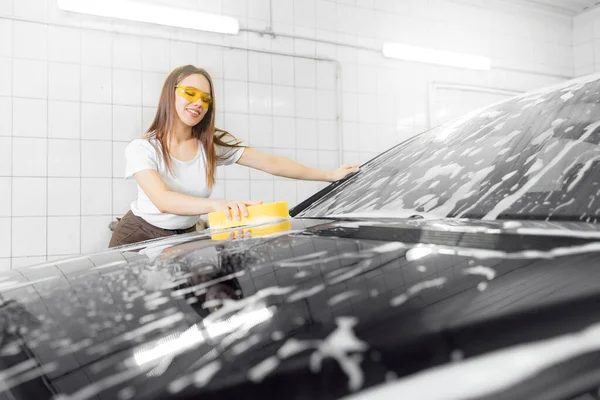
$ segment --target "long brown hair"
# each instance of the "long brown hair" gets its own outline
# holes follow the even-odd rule
[[[172,173],[172,166],[168,144],[168,135],[178,118],[175,107],[175,86],[189,75],[196,74],[203,75],[208,81],[210,85],[210,91],[213,101],[202,120],[196,125],[192,127],[192,136],[199,140],[203,147],[206,157],[206,175],[208,187],[212,188],[215,182],[215,174],[218,160],[226,158],[227,154],[220,156],[215,152],[215,145],[223,146],[232,148],[241,147],[240,142],[224,130],[215,127],[216,104],[214,87],[212,79],[206,70],[192,65],[185,65],[174,69],[168,76],[163,85],[157,110],[154,120],[143,137],[150,138],[156,138],[161,145],[160,151],[169,172]],[[225,135],[230,135],[229,140],[225,140]]]

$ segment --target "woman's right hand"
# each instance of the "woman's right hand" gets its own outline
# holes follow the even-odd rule
[[[221,211],[225,213],[229,220],[235,219],[240,220],[242,216],[247,217],[248,215],[247,206],[262,204],[262,201],[232,201],[220,199],[214,199],[212,205],[213,211]]]

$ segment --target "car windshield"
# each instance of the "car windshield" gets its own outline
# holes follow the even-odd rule
[[[600,128],[600,75],[595,75],[522,95],[482,109],[428,131],[398,145],[362,166],[361,171],[333,189],[301,211],[299,217],[404,217],[416,216],[441,218],[512,219],[547,219],[597,222],[600,210]]]

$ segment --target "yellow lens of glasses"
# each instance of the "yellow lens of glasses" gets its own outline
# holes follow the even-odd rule
[[[202,104],[203,108],[208,109],[211,104],[213,100],[210,94],[205,93],[194,87],[186,86],[176,85],[176,93],[190,102],[194,102],[200,99]]]

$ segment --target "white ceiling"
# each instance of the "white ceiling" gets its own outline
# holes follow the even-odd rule
[[[523,2],[528,3],[533,5],[540,6],[551,8],[566,14],[575,15],[580,13],[596,5],[600,4],[600,0],[519,0]]]

